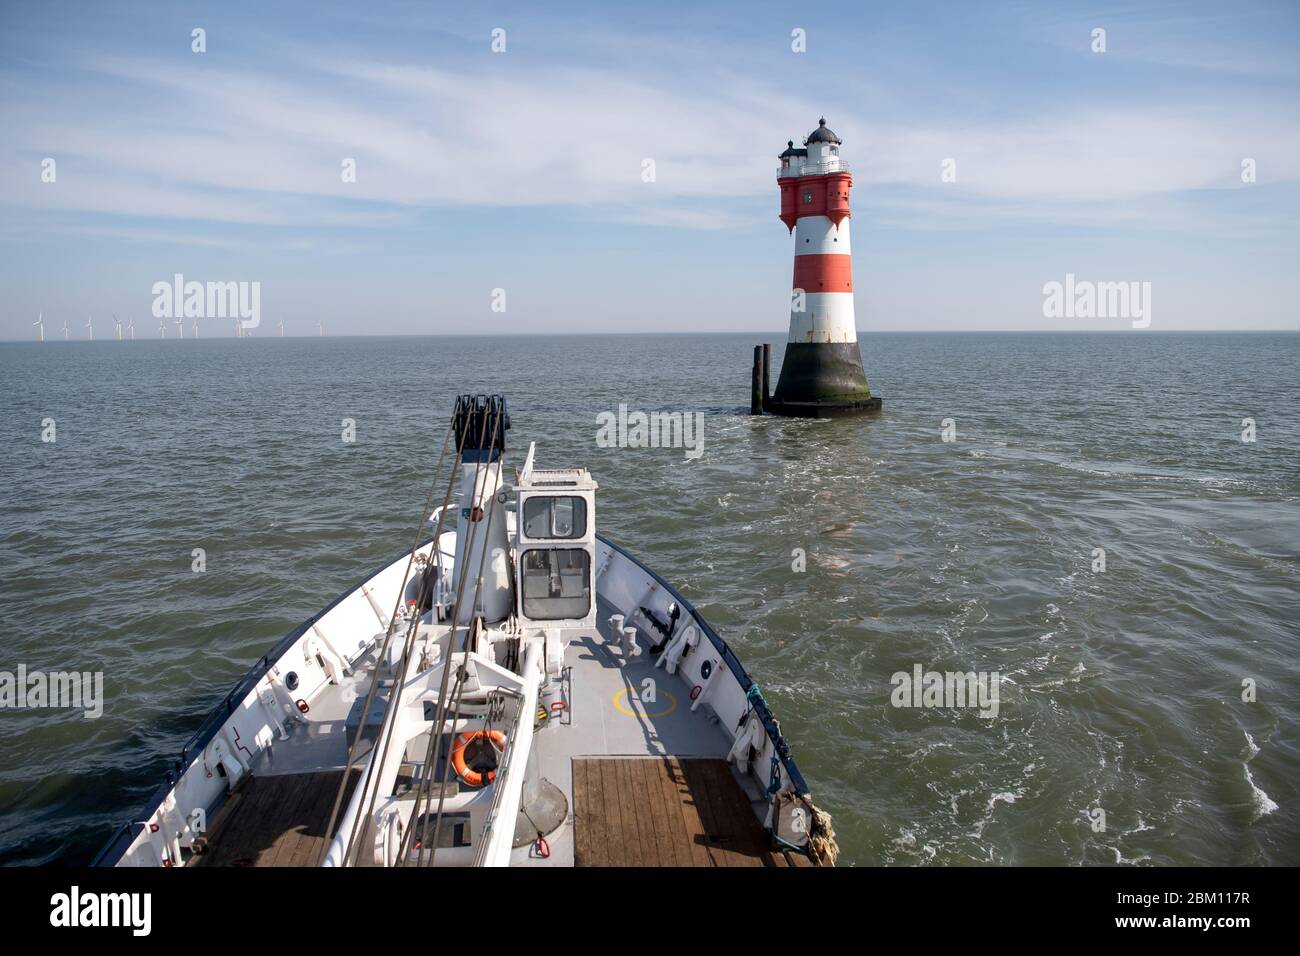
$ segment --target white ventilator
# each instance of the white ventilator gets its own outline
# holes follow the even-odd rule
[[[656,668],[664,666],[669,674],[675,674],[683,656],[688,650],[697,647],[699,643],[699,633],[694,625],[688,625],[682,632],[674,637],[672,641],[656,661]]]
[[[751,709],[727,757],[728,762],[734,762],[742,773],[749,773],[751,760],[750,755],[751,751],[760,748],[765,737],[765,730],[755,712]]]

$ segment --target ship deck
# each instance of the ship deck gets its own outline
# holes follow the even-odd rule
[[[598,593],[597,632],[568,645],[561,707],[533,736],[535,772],[563,795],[561,823],[541,841],[526,840],[511,853],[511,866],[609,867],[632,866],[712,867],[809,865],[805,856],[776,849],[762,825],[769,797],[752,775],[739,773],[726,759],[732,740],[708,702],[692,711],[692,685],[656,666],[650,648],[660,636],[635,621],[637,653],[626,660],[608,619],[618,609]],[[328,685],[312,698],[310,718],[290,725],[285,736],[251,760],[246,778],[216,807],[204,852],[189,857],[189,866],[319,866],[328,843],[325,834],[357,723],[367,725],[359,756],[367,753],[384,704],[377,700],[367,714],[360,713],[375,664],[371,654],[339,685]],[[347,786],[348,797],[362,772],[355,769]]]
[[[586,638],[570,644],[566,655],[571,671],[566,713],[536,734],[534,745],[540,775],[560,789],[568,803],[566,823],[547,837],[551,855],[542,858],[532,847],[517,848],[512,863],[517,866],[764,865],[753,847],[769,844],[758,822],[766,808],[766,795],[735,773],[725,759],[731,742],[708,706],[692,713],[689,684],[657,667],[649,649],[658,637],[636,621],[638,653],[626,662],[609,627],[608,616],[617,609],[598,596],[598,639]],[[633,839],[639,847],[643,829],[693,850],[696,836],[719,837],[712,854],[681,854],[681,862],[660,862],[658,850],[648,841],[644,851],[631,852]],[[738,862],[735,855],[720,852],[724,843],[749,848],[738,852],[753,864]],[[601,847],[588,844],[585,860],[580,853],[583,840],[595,840]],[[752,830],[742,827],[741,808]]]
[[[325,834],[343,770],[321,772],[259,775],[250,774],[227,799],[212,826],[206,852],[194,856],[189,866],[297,867],[317,865],[327,843]],[[354,769],[345,796],[346,801],[361,774]]]
[[[575,865],[582,867],[770,867],[812,865],[805,856],[774,850],[725,759],[667,757],[599,758],[573,759]]]

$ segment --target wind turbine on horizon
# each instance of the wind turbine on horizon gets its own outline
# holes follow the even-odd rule
[[[119,342],[123,340],[123,336],[122,331],[123,327],[121,321],[115,316],[117,315],[111,313],[115,323],[117,339]]]
[[[192,324],[192,337],[197,339],[198,335],[198,329],[197,318],[196,316]]]
[[[318,325],[319,337],[323,337],[324,334],[323,329],[323,320],[318,320]]]
[[[184,336],[184,332],[183,317],[178,317],[175,321],[178,328],[178,337],[183,340]]]
[[[284,325],[281,319],[278,324],[278,329],[279,337],[284,338]]]
[[[88,316],[88,320],[85,327],[89,330],[89,340],[92,341],[94,340],[93,322],[93,317]]]
[[[134,323],[133,318],[129,318],[128,323],[128,329],[130,340],[134,342]]]
[[[161,338],[165,340],[166,334],[166,319],[160,319],[160,323],[159,328]]]
[[[44,333],[43,312],[40,312],[37,321],[33,325],[39,327],[38,332],[38,342],[44,342]]]
[[[64,335],[65,341],[69,341],[69,331],[66,318],[65,317],[62,330]]]

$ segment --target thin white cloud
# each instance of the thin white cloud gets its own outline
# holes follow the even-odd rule
[[[796,94],[758,77],[712,86],[689,74],[632,81],[612,68],[549,66],[516,69],[496,57],[470,72],[331,57],[306,65],[297,54],[293,73],[177,69],[172,63],[100,58],[87,67],[118,86],[133,117],[149,121],[129,124],[96,106],[51,108],[36,92],[0,108],[13,147],[0,180],[0,203],[131,216],[273,225],[377,227],[399,221],[413,209],[444,206],[583,206],[610,220],[688,228],[725,228],[738,220],[727,203],[774,193],[775,154],[796,131],[776,128],[784,116],[815,117],[822,108],[813,92]],[[909,185],[918,215],[929,205],[971,199],[968,216],[1079,221],[1098,203],[1139,203],[1152,197],[1238,186],[1241,158],[1258,158],[1261,183],[1300,182],[1300,133],[1295,115],[1263,100],[1244,104],[1226,98],[1219,103],[1132,103],[943,125],[880,119],[845,110],[832,124],[844,137],[858,186]],[[57,187],[40,183],[31,165],[47,153],[63,162]],[[345,156],[358,161],[357,182],[344,184],[338,173]],[[956,159],[957,183],[940,183],[940,162]],[[654,182],[642,178],[646,159],[654,162]]]

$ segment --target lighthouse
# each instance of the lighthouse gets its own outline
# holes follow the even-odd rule
[[[791,140],[781,156],[777,179],[781,200],[780,217],[792,234],[795,246],[789,334],[776,392],[769,398],[766,394],[767,369],[761,369],[762,409],[775,415],[822,418],[858,414],[880,409],[880,398],[873,398],[863,370],[856,332],[852,284],[849,193],[853,182],[849,168],[840,155],[841,139],[829,129],[824,118],[798,149]]]

